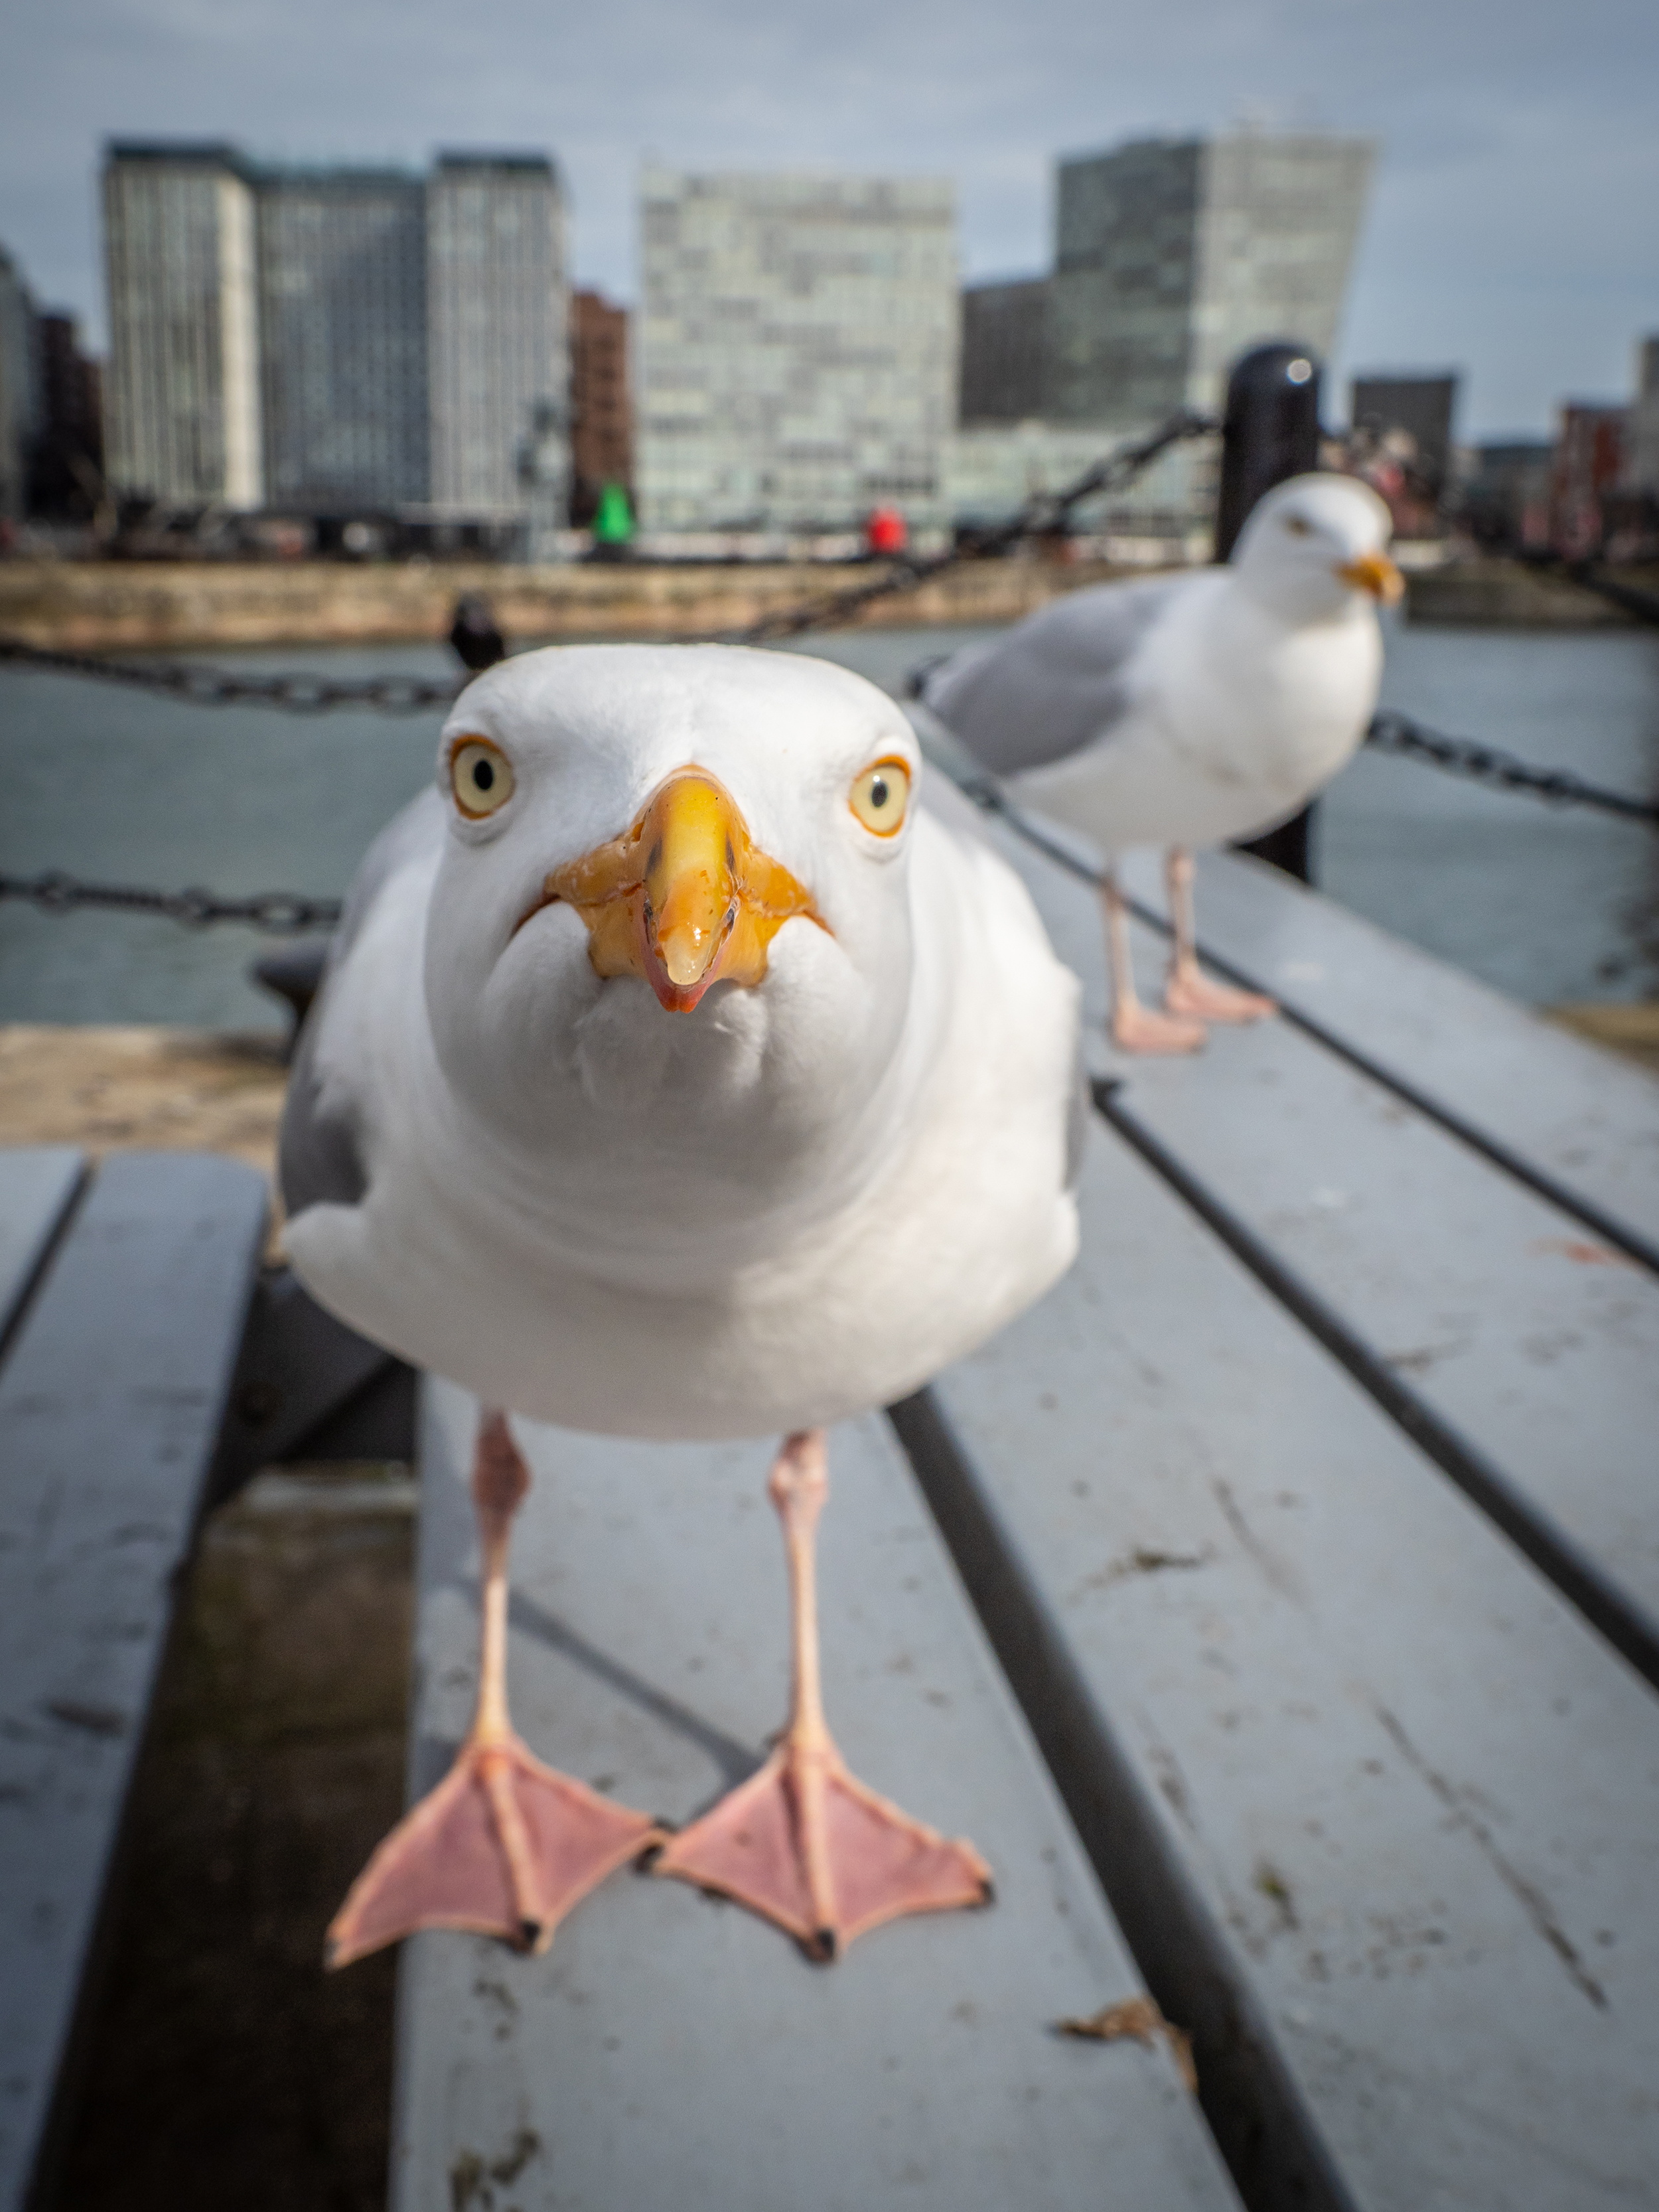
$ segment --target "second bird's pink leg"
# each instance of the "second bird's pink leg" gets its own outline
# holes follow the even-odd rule
[[[858,1936],[899,1915],[985,1904],[990,1897],[990,1869],[969,1844],[950,1840],[907,1815],[852,1777],[828,1730],[821,1701],[813,1534],[828,1489],[824,1434],[815,1429],[787,1438],[769,1479],[769,1492],[782,1524],[792,1590],[793,1684],[789,1724],[760,1771],[666,1844],[653,1869],[734,1899],[784,1929],[817,1963],[830,1963]]]
[[[481,1418],[471,1484],[482,1542],[480,1683],[473,1722],[448,1774],[377,1847],[326,1932],[326,1963],[338,1967],[422,1928],[448,1927],[499,1936],[524,1951],[544,1950],[561,1919],[611,1870],[648,1849],[662,1834],[655,1823],[536,1760],[512,1728],[507,1698],[507,1552],[512,1523],[529,1486],[529,1474],[501,1413]]]
[[[1191,854],[1183,848],[1171,848],[1166,860],[1166,883],[1174,938],[1164,1003],[1171,1012],[1210,1022],[1241,1024],[1259,1020],[1277,1012],[1276,1002],[1265,995],[1223,986],[1202,975],[1196,951],[1194,897],[1194,864]]]
[[[1200,1049],[1206,1039],[1201,1023],[1146,1007],[1139,998],[1134,980],[1127,907],[1114,870],[1109,870],[1102,886],[1112,1002],[1109,1030],[1114,1043],[1127,1052],[1152,1054],[1180,1054]]]

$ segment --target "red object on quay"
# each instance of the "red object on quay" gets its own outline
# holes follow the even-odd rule
[[[866,549],[871,556],[885,556],[903,553],[908,543],[908,527],[902,514],[893,507],[878,507],[872,511],[866,520],[865,532]]]

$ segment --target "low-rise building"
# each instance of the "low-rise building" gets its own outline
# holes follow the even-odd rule
[[[596,291],[580,289],[572,295],[571,397],[573,471],[572,521],[581,523],[592,520],[607,484],[631,489],[634,480],[633,417],[629,375],[629,315],[625,308],[610,302]]]
[[[963,426],[1024,422],[1044,416],[1048,381],[1048,278],[1036,277],[972,285],[963,289],[959,419]]]

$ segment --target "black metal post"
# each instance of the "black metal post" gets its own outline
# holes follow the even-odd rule
[[[1260,498],[1277,483],[1317,469],[1319,455],[1321,366],[1311,349],[1287,342],[1257,347],[1237,362],[1230,377],[1223,428],[1221,472],[1217,510],[1215,559],[1229,560],[1245,520]],[[1239,848],[1255,854],[1302,881],[1311,881],[1311,805],[1291,819]]]

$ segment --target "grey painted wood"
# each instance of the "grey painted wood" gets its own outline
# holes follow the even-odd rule
[[[79,1189],[86,1170],[85,1155],[70,1146],[35,1146],[0,1149],[0,1346],[3,1342],[64,1217]]]
[[[1659,1088],[1649,1073],[1560,1030],[1461,971],[1404,943],[1261,863],[1241,855],[1209,853],[1200,857],[1197,913],[1200,940],[1244,975],[1403,1088],[1517,1163],[1528,1166],[1589,1211],[1627,1227],[1659,1266]],[[1133,893],[1161,915],[1165,908],[1156,858],[1136,854],[1125,876]]]
[[[1202,1054],[1177,1060],[1102,1059],[1123,1082],[1113,1110],[1153,1139],[1227,1218],[1241,1224],[1346,1331],[1406,1420],[1435,1431],[1447,1466],[1490,1497],[1492,1506],[1648,1675],[1659,1678],[1659,1512],[1655,1506],[1655,1437],[1659,1434],[1659,1280],[1376,1081],[1290,1023],[1275,1019],[1243,1030],[1214,1030]],[[1088,890],[1008,841],[1061,953],[1085,979],[1086,1018],[1097,1039],[1104,1014],[1103,959],[1097,902]],[[1162,953],[1150,933],[1137,933],[1137,964],[1151,984]],[[1542,1032],[1535,1040],[1543,1089],[1558,1039]],[[1511,1078],[1525,1088],[1526,1067],[1511,1052]]]
[[[0,1375],[0,2207],[22,2203],[64,2102],[53,2103],[72,2037],[120,1822],[182,1571],[190,1547],[260,1250],[266,1207],[263,1178],[242,1164],[205,1156],[133,1153],[105,1164],[52,1264]]]
[[[1147,1973],[1212,2036],[1247,2038],[1263,2018],[1355,2203],[1367,2212],[1581,2212],[1592,2204],[1659,2204],[1659,1702],[1111,1130],[1097,1121],[1085,1162],[1083,1257],[1046,1302],[936,1386],[939,1404],[976,1475],[940,1499],[1005,1656],[1060,1752],[1069,1798]],[[1169,1945],[1164,1895],[1200,1901],[1197,1954]],[[1257,2202],[1294,2202],[1267,2179]]]
[[[833,1969],[813,1968],[775,1929],[681,1885],[623,1872],[583,1903],[540,1960],[457,1933],[415,1938],[402,1960],[392,2203],[402,2212],[449,2212],[457,2205],[639,2212],[855,2212],[897,2203],[957,2212],[1103,2206],[1218,2207],[1236,2202],[1212,2142],[1163,2050],[1060,2039],[1050,2024],[1132,1994],[1141,1985],[886,1426],[873,1417],[835,1431],[820,1563],[830,1722],[855,1771],[920,1817],[975,1841],[994,1866],[1000,1893],[991,1911],[902,1922],[864,1939]],[[641,1808],[682,1821],[751,1769],[784,1712],[787,1621],[780,1537],[763,1488],[770,1448],[633,1445],[524,1426],[537,1480],[515,1540],[511,1687],[517,1723],[537,1753]],[[447,1386],[427,1386],[413,1787],[438,1778],[468,1717],[474,1677],[477,1561],[462,1479],[470,1460],[472,1404]]]

